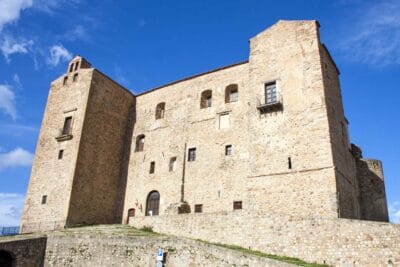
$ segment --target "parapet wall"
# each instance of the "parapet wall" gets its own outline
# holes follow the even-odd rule
[[[354,265],[363,266],[400,266],[400,225],[386,223],[345,219],[333,219],[305,218],[263,213],[250,213],[243,210],[223,213],[191,214],[170,215],[147,217],[131,217],[128,224],[137,227],[152,226],[155,231],[163,233],[207,240],[207,241],[238,245],[247,248],[263,251],[267,253],[296,257],[309,261],[344,266]]]

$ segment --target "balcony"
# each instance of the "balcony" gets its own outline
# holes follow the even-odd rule
[[[257,109],[262,113],[274,112],[283,110],[283,104],[281,96],[278,94],[276,98],[276,100],[267,102],[265,98],[265,100],[263,104],[258,98],[257,101]]]
[[[59,130],[59,134],[57,135],[55,139],[59,142],[69,140],[73,138],[72,131],[70,128],[64,129],[64,128]]]

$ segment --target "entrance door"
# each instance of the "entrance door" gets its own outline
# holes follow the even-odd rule
[[[159,207],[160,195],[157,191],[153,191],[151,192],[150,192],[147,198],[146,207],[146,216],[151,216],[158,215],[159,213]]]

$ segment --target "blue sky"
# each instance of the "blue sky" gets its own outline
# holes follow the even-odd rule
[[[383,162],[391,221],[400,222],[399,168],[400,136],[400,0],[375,1],[348,0],[336,1],[311,0],[297,1],[228,0],[224,1],[201,0],[193,1],[153,1],[17,0],[0,0],[0,225],[17,225],[20,219],[32,161],[50,82],[65,72],[67,61],[74,55],[79,54],[85,57],[97,68],[136,93],[184,77],[247,59],[249,50],[248,39],[281,19],[317,19],[321,25],[321,38],[330,51],[339,68],[346,116],[350,122],[350,133],[352,141],[363,148],[364,157],[381,159]]]

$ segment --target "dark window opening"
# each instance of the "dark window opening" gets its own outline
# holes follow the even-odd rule
[[[291,157],[288,157],[288,168],[291,169],[292,169],[292,164]]]
[[[197,213],[202,213],[203,211],[203,205],[201,204],[196,204],[194,207],[194,212]]]
[[[58,159],[62,159],[63,157],[64,150],[59,150],[58,155]]]
[[[242,209],[242,201],[234,201],[233,204],[233,209],[236,210]]]
[[[207,90],[202,92],[201,97],[200,107],[203,108],[208,108],[212,106],[212,92],[211,90]]]
[[[232,84],[228,86],[227,86],[225,90],[225,103],[237,102],[238,100],[238,85],[236,84]]]
[[[152,216],[159,215],[159,209],[160,195],[157,191],[154,191],[150,192],[147,198],[146,205],[146,211],[145,215],[148,216]]]
[[[170,160],[169,168],[169,172],[172,172],[176,170],[176,162],[177,158],[176,157],[172,157]]]
[[[228,156],[232,155],[232,145],[226,145],[225,148],[225,155]]]
[[[72,119],[71,115],[70,117],[66,117],[64,123],[62,131],[62,135],[67,135],[71,133]]]
[[[136,142],[136,152],[140,152],[144,150],[145,135],[139,135],[138,137],[137,135]]]
[[[66,85],[67,84],[68,76],[65,76],[63,80],[63,85]]]
[[[43,195],[42,197],[41,204],[46,204],[47,202],[47,195]]]
[[[272,83],[265,84],[265,103],[268,104],[274,103],[278,101],[277,94],[276,86],[276,82],[272,82]]]
[[[188,153],[188,161],[195,161],[196,159],[196,148],[189,148]]]
[[[79,61],[75,63],[75,72],[77,70],[79,65]]]
[[[155,163],[153,160],[150,164],[150,169],[149,173],[152,174],[155,172]]]
[[[72,64],[71,63],[69,72],[72,72],[73,70],[74,64]]]
[[[160,119],[164,118],[165,110],[165,102],[164,102],[157,104],[156,109],[156,119]]]
[[[76,82],[78,78],[78,73],[75,73],[73,76],[73,82]]]

